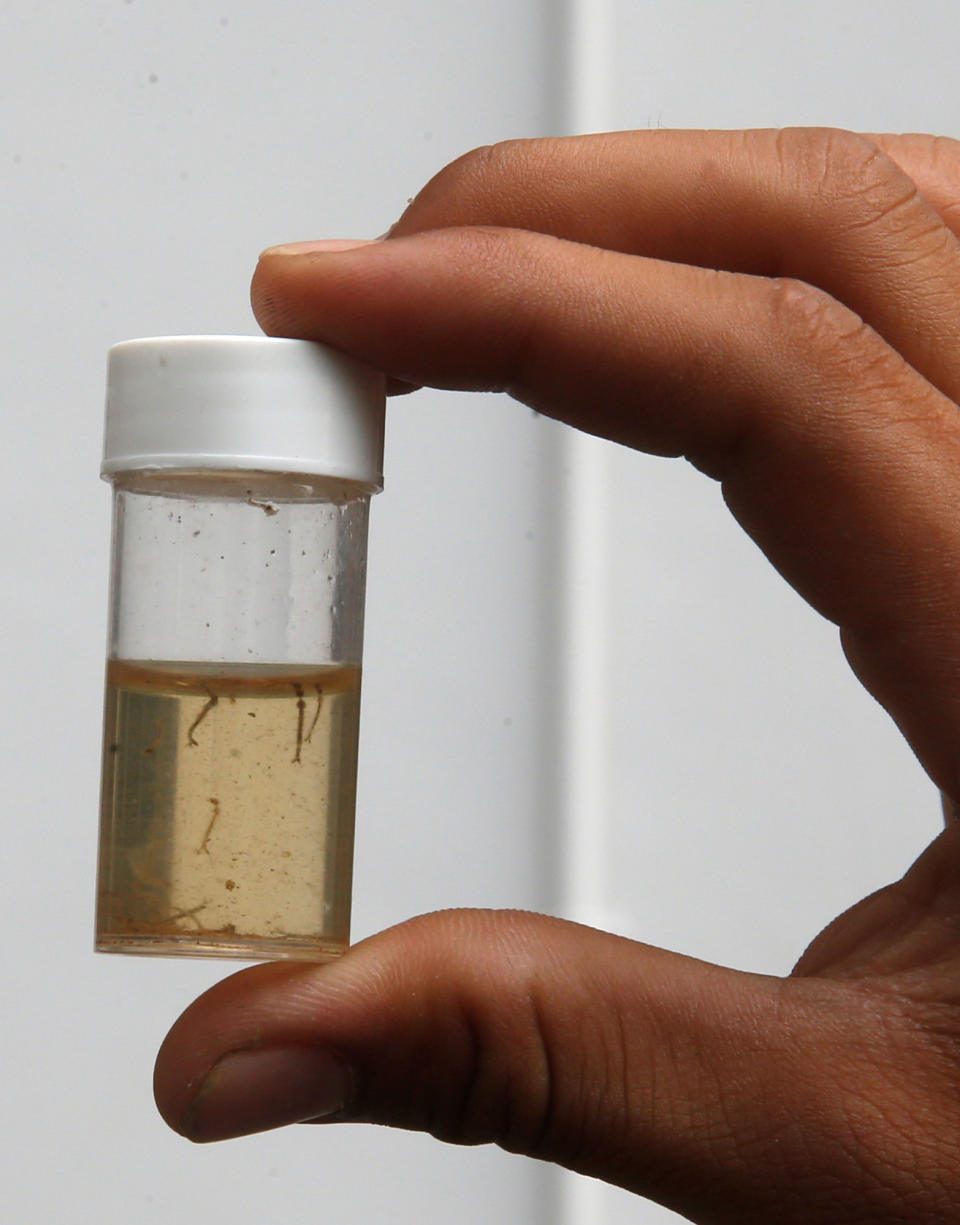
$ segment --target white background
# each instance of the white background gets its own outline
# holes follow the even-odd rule
[[[154,1050],[176,1013],[225,966],[93,956],[91,947],[109,495],[98,479],[104,349],[124,337],[173,332],[253,332],[246,287],[257,250],[278,240],[382,233],[430,173],[476,143],[587,127],[726,126],[804,123],[960,133],[954,62],[959,20],[954,3],[615,2],[446,5],[417,0],[296,3],[292,0],[89,0],[83,5],[5,0],[0,13],[0,220],[4,241],[0,396],[3,412],[1,800],[7,841],[1,864],[3,1011],[0,1195],[4,1220],[91,1223],[301,1220],[336,1214],[340,1221],[654,1224],[677,1219],[658,1207],[489,1149],[447,1149],[426,1138],[368,1128],[298,1129],[198,1150],[167,1131],[152,1107],[149,1086]],[[818,927],[845,905],[899,873],[938,827],[936,798],[886,718],[846,672],[833,629],[810,615],[727,518],[715,486],[686,467],[580,441],[500,398],[421,394],[390,407],[386,490],[373,513],[355,899],[357,937],[423,910],[450,905],[517,905],[601,918],[628,934],[741,967],[785,972]],[[600,720],[592,731],[563,715],[568,680]],[[576,524],[592,529],[587,555],[577,546]],[[578,574],[599,596],[578,604]],[[595,780],[593,799],[573,784]]]

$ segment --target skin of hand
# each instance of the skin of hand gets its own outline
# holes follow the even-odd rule
[[[617,1183],[702,1223],[960,1223],[960,828],[954,817],[960,785],[960,143],[924,136],[865,136],[837,130],[643,132],[502,144],[470,153],[432,179],[383,241],[296,244],[264,253],[253,281],[254,308],[267,333],[321,340],[387,372],[395,392],[419,386],[500,390],[572,426],[651,453],[684,457],[721,483],[729,508],[781,572],[838,630],[855,673],[893,716],[945,800],[946,828],[901,879],[855,906],[820,933],[785,979],[732,971],[559,920],[513,912],[456,911],[423,916],[360,943],[336,964],[266,964],[227,978],[190,1006],[170,1031],[156,1062],[155,1095],[164,1119],[192,1140],[216,1140],[300,1121],[368,1121],[424,1130],[452,1143],[493,1143]]]

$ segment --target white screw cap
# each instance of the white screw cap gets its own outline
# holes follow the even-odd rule
[[[361,483],[373,491],[381,489],[385,406],[385,377],[350,358],[315,342],[252,336],[180,336],[123,341],[109,349],[104,449],[102,477],[144,470],[253,470],[329,476]]]

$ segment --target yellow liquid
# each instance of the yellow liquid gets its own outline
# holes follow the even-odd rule
[[[341,954],[349,942],[349,933],[360,677],[359,669],[345,666],[223,665],[108,662],[96,947],[99,951],[322,960]]]

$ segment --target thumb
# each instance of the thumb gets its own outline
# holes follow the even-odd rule
[[[156,1064],[155,1091],[160,1111],[171,1126],[195,1141],[217,1140],[316,1118],[383,1123],[424,1131],[454,1143],[495,1142],[510,1151],[548,1159],[632,1189],[702,1221],[770,1221],[808,1220],[819,1193],[849,1182],[850,1097],[844,1088],[843,1051],[858,1050],[858,1084],[863,1085],[864,1019],[878,1010],[850,984],[774,979],[734,972],[563,921],[517,912],[453,911],[424,916],[367,940],[331,964],[275,963],[244,970],[215,986],[187,1009],[165,1040]],[[878,1182],[861,1171],[857,1211],[864,1211]]]

